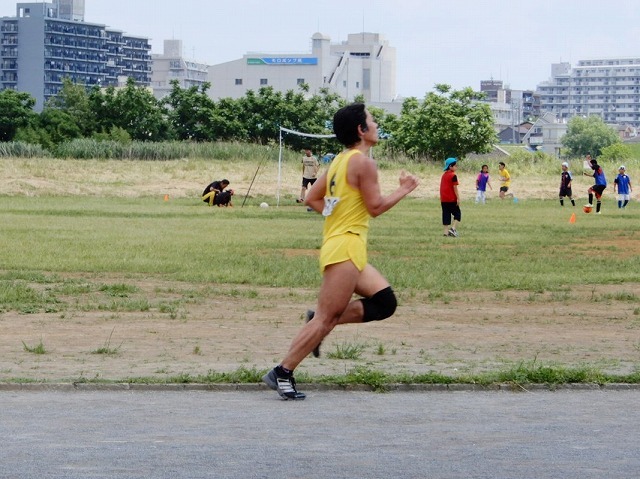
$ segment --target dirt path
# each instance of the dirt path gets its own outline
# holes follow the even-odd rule
[[[199,375],[210,371],[233,371],[240,367],[266,369],[279,361],[302,322],[302,313],[313,304],[316,292],[307,290],[245,288],[226,285],[205,287],[182,283],[126,280],[140,289],[126,301],[145,300],[151,305],[147,311],[126,311],[126,307],[113,307],[113,300],[92,295],[86,298],[71,297],[62,312],[23,314],[12,311],[0,314],[0,380],[21,378],[33,380],[62,381],[99,378],[117,380],[133,377],[165,378],[182,374]],[[621,286],[572,287],[568,292],[535,294],[516,292],[477,292],[431,300],[427,297],[400,295],[400,305],[395,317],[377,324],[338,327],[325,342],[321,359],[309,357],[298,370],[314,374],[340,374],[358,365],[395,373],[415,373],[434,372],[450,375],[502,369],[513,363],[534,361],[580,367],[590,364],[611,373],[630,373],[640,361],[640,308],[631,298],[640,296],[640,283]],[[332,359],[327,355],[339,349],[361,349],[361,357],[356,360]],[[32,347],[41,343],[47,354],[36,354],[26,351],[24,345]],[[98,354],[102,347],[113,354]]]

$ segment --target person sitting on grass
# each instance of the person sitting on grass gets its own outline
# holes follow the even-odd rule
[[[223,179],[218,181],[214,181],[206,187],[202,194],[202,200],[210,206],[216,205],[220,207],[223,206],[225,207],[232,206],[231,199],[234,193],[233,189],[224,190],[230,185],[229,180]]]

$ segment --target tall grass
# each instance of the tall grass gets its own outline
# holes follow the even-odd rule
[[[178,141],[157,143],[136,141],[128,143],[123,143],[115,141],[98,141],[94,139],[76,139],[59,145],[56,150],[55,156],[60,158],[91,159],[141,160],[146,161],[164,161],[187,158],[204,158],[222,160],[229,160],[235,158],[254,158],[263,156],[269,147],[255,144],[234,142],[182,142]]]
[[[0,158],[6,157],[29,158],[39,158],[52,156],[46,151],[39,145],[30,144],[22,142],[0,142]]]

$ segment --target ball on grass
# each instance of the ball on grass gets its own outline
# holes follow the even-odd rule
[[[584,207],[583,205],[583,209],[584,213],[591,213],[592,209],[592,207],[590,206],[585,205]]]
[[[267,208],[269,207],[268,203],[264,202],[263,201],[260,205],[261,208]]]

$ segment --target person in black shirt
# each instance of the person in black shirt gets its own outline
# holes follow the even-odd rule
[[[564,207],[564,197],[568,197],[570,200],[573,206],[575,206],[575,201],[572,196],[572,175],[568,169],[569,165],[567,162],[563,162],[561,166],[562,169],[559,196],[560,205]]]
[[[230,184],[226,178],[218,181],[214,181],[206,187],[202,194],[202,198],[203,202],[208,203],[210,207],[214,205],[221,206],[232,206],[231,199],[234,193],[232,189],[225,190]]]

